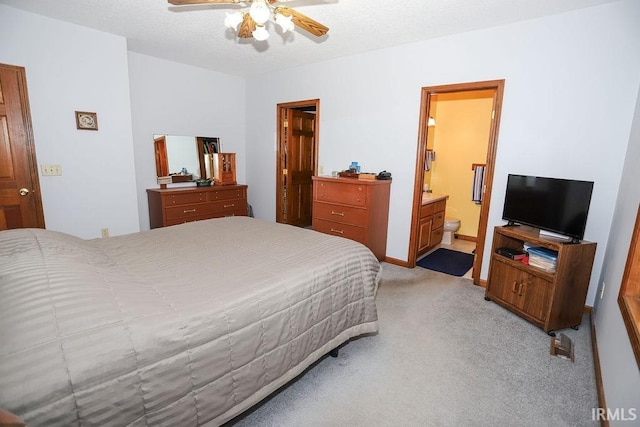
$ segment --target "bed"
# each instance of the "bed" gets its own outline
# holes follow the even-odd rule
[[[380,264],[369,250],[359,243],[302,229],[246,217],[233,217],[202,221],[105,239],[84,240],[62,233],[37,229],[0,231],[0,407],[19,415],[31,426],[115,425],[122,426],[157,425],[177,426],[220,425],[243,412],[304,371],[311,364],[351,338],[377,332],[375,297],[381,274]]]

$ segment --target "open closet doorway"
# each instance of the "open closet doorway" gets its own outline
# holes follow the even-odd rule
[[[312,177],[316,175],[318,146],[320,104],[319,99],[277,104],[277,128],[276,183],[276,222],[302,227],[310,227],[312,223]]]
[[[488,130],[488,135],[484,161],[479,161],[464,165],[471,177],[465,184],[468,196],[467,203],[479,205],[479,213],[475,216],[477,223],[477,236],[466,236],[475,240],[475,253],[472,275],[474,284],[481,285],[480,274],[485,243],[491,191],[504,86],[504,80],[489,81],[427,87],[422,88],[414,193],[408,263],[410,267],[415,267],[420,245],[423,245],[424,225],[421,225],[421,212],[425,182],[425,169],[432,161],[437,163],[438,157],[428,145],[428,141],[433,141],[435,131],[438,121],[436,103],[437,98],[455,100],[467,97],[471,99],[487,97],[490,103],[483,123]],[[478,186],[476,169],[481,172],[483,178]],[[477,192],[472,191],[475,184]],[[451,151],[456,148],[446,147]],[[472,224],[474,232],[476,224]],[[432,190],[438,192],[437,188]]]

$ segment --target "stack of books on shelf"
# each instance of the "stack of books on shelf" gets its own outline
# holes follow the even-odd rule
[[[534,267],[539,268],[547,272],[552,273],[556,271],[558,254],[557,252],[543,247],[535,246],[528,247],[524,246],[529,255],[529,265]]]

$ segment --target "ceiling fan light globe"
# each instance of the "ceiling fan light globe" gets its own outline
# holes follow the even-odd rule
[[[293,20],[293,16],[284,16],[284,15],[280,13],[276,13],[275,18],[275,22],[279,25],[282,30],[283,33],[286,33],[288,31],[293,31],[295,27],[292,20]]]
[[[269,18],[270,14],[270,10],[268,6],[265,2],[265,0],[253,0],[249,12],[250,15],[254,21],[258,26],[262,26],[266,23]]]
[[[254,31],[253,30],[252,34],[255,40],[260,41],[264,41],[268,39],[269,38],[269,34],[265,27],[260,25],[258,25]]]
[[[237,31],[238,27],[243,20],[243,14],[240,12],[235,12],[233,13],[227,13],[225,18],[224,23],[227,28],[231,28]]]

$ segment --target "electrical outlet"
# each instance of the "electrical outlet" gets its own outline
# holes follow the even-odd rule
[[[606,284],[603,280],[601,289],[600,294],[600,299],[604,298],[603,297],[606,285]]]
[[[324,173],[323,167],[321,164],[318,168],[318,175],[323,175]]]
[[[102,238],[106,238],[109,237],[109,229],[107,228],[102,228],[101,231],[101,236]]]

